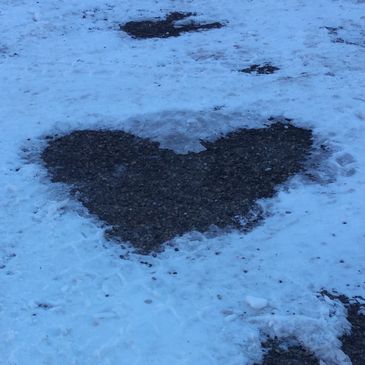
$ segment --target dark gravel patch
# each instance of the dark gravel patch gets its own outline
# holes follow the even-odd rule
[[[325,290],[320,295],[327,295],[330,299],[342,301],[347,310],[347,318],[351,325],[351,332],[341,337],[342,347],[343,352],[347,354],[351,360],[352,365],[365,365],[365,316],[361,310],[365,310],[365,299],[361,297],[349,298],[347,296],[335,293],[331,293]]]
[[[144,139],[122,131],[102,131],[88,130],[76,131],[62,137],[51,139],[42,154],[42,158],[54,182],[61,182],[73,185],[72,192],[90,212],[112,227],[109,233],[115,238],[130,242],[142,253],[149,253],[160,248],[162,243],[182,234],[192,231],[207,232],[213,227],[242,229],[242,220],[238,218],[251,219],[252,226],[262,218],[259,213],[252,221],[252,212],[256,207],[256,199],[273,197],[277,184],[284,183],[290,177],[304,169],[304,163],[310,154],[312,145],[312,131],[277,121],[269,127],[260,129],[241,129],[211,142],[205,141],[200,142],[207,149],[199,153],[177,154],[173,150],[159,148],[159,143]]]
[[[361,297],[356,297],[351,299],[346,296],[341,294],[328,292],[327,290],[323,290],[319,294],[328,297],[333,300],[338,300],[343,303],[347,310],[347,318],[351,325],[351,332],[341,337],[340,340],[342,343],[342,351],[348,355],[353,365],[365,365],[365,315],[361,313],[365,306],[365,299]],[[282,340],[276,338],[275,340],[269,340],[262,344],[263,348],[267,351],[263,361],[260,365],[320,365],[319,361],[315,355],[299,345],[289,346]]]
[[[342,349],[350,358],[352,362],[352,365],[365,365],[365,315],[360,313],[360,310],[365,307],[357,303],[352,303],[347,305],[348,315],[347,319],[351,324],[351,333],[344,336],[340,339],[342,343]]]
[[[272,74],[281,69],[268,63],[266,63],[262,65],[254,64],[247,68],[241,69],[240,72],[247,73],[252,73],[261,75],[266,74]]]
[[[194,32],[202,30],[217,29],[223,27],[223,24],[218,22],[203,24],[193,21],[186,24],[176,24],[176,22],[195,15],[195,13],[174,12],[166,15],[165,19],[160,20],[132,21],[120,25],[120,29],[135,38],[141,39],[152,38],[161,38],[176,37],[181,35],[181,33],[188,32]]]
[[[261,365],[319,365],[320,363],[313,353],[309,352],[304,348],[300,346],[294,346],[284,347],[282,343],[278,340],[271,340],[263,344],[263,347],[268,350]]]

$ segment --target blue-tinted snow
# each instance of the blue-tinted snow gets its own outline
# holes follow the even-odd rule
[[[257,1],[217,0],[175,1],[164,0],[116,1],[87,0],[80,2],[53,0],[38,3],[21,0],[2,0],[0,12],[0,124],[1,128],[0,143],[0,221],[0,357],[3,364],[188,365],[248,365],[261,359],[260,341],[264,335],[295,336],[328,364],[347,364],[337,339],[348,326],[341,305],[316,295],[321,288],[335,289],[350,296],[365,294],[364,216],[365,186],[365,49],[363,45],[365,6],[363,1],[340,0],[336,1],[267,0]],[[297,177],[273,200],[261,203],[272,214],[263,225],[246,235],[234,233],[211,237],[193,233],[176,239],[177,251],[172,247],[156,257],[141,257],[131,254],[128,261],[118,257],[126,252],[103,239],[103,228],[64,192],[64,187],[49,184],[44,170],[37,162],[27,163],[21,158],[40,143],[38,138],[51,133],[94,127],[121,128],[159,141],[165,146],[181,152],[199,149],[198,138],[209,138],[237,127],[258,127],[271,115],[284,115],[295,119],[296,125],[313,128],[314,134],[331,146],[333,152],[322,173],[331,176],[332,184],[315,183]],[[225,28],[166,39],[134,40],[119,30],[118,24],[137,18],[156,17],[175,10],[198,12],[200,20],[225,22]],[[252,64],[270,62],[281,69],[273,75],[255,76],[236,72]],[[334,42],[326,27],[341,27],[338,33],[346,42]],[[246,298],[261,298],[267,306],[251,306]]]

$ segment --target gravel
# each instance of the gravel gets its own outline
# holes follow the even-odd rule
[[[243,229],[242,221],[251,221],[245,228],[250,228],[262,219],[258,208],[256,201],[262,198],[270,198],[275,194],[277,186],[304,169],[304,163],[312,150],[312,134],[310,130],[296,127],[288,123],[276,122],[269,127],[258,129],[241,129],[220,138],[213,142],[201,141],[206,150],[196,153],[178,154],[171,150],[159,148],[159,144],[148,139],[143,139],[123,131],[93,130],[75,131],[67,135],[49,140],[42,157],[53,181],[72,184],[72,192],[90,212],[112,227],[108,232],[110,236],[133,244],[139,252],[147,254],[160,249],[163,243],[190,231],[207,232],[212,229]]]
[[[166,15],[165,19],[161,20],[154,20],[132,21],[120,25],[120,29],[134,38],[140,39],[155,38],[161,38],[176,37],[186,32],[194,32],[202,30],[217,29],[223,27],[223,24],[216,22],[203,24],[195,21],[193,21],[181,24],[175,23],[196,15],[195,13],[174,12]]]

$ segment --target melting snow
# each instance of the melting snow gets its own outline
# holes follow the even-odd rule
[[[365,295],[364,215],[365,157],[365,78],[364,47],[360,40],[364,30],[365,7],[362,1],[343,0],[223,1],[214,0],[182,1],[158,0],[124,1],[86,0],[81,2],[4,0],[0,12],[0,99],[0,206],[0,338],[0,357],[3,364],[124,364],[249,365],[262,359],[261,341],[266,335],[294,337],[328,364],[347,364],[338,339],[348,327],[343,306],[317,295],[322,288],[335,289],[349,296]],[[319,167],[312,177],[292,179],[273,200],[260,202],[270,215],[263,225],[247,234],[204,235],[192,233],[176,239],[174,244],[155,257],[142,257],[105,240],[102,226],[68,195],[65,185],[51,185],[37,157],[46,135],[80,129],[100,128],[123,129],[144,137],[149,137],[181,152],[197,148],[199,138],[225,133],[237,127],[260,126],[272,115],[292,117],[298,126],[312,128],[318,144],[329,150],[327,162],[318,161]],[[119,30],[119,24],[142,18],[160,17],[173,11],[198,12],[200,21],[221,21],[226,27],[165,39],[135,40]],[[249,65],[270,63],[281,69],[270,75],[245,74],[238,71]],[[338,36],[345,42],[336,42],[326,27],[338,28]],[[270,306],[258,299],[265,298]]]

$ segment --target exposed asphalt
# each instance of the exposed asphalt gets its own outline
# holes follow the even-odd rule
[[[143,139],[123,131],[93,130],[75,131],[65,136],[51,139],[41,155],[53,181],[73,184],[72,192],[90,212],[113,228],[108,233],[115,238],[132,243],[139,252],[147,254],[160,249],[163,243],[190,231],[208,232],[212,227],[243,229],[242,221],[246,221],[246,228],[261,219],[260,214],[254,215],[251,211],[257,211],[256,200],[263,198],[268,198],[274,196],[277,186],[302,170],[312,148],[312,131],[276,121],[270,127],[258,129],[241,129],[220,138],[213,142],[201,141],[206,150],[198,153],[178,154],[171,150],[159,148],[159,144],[147,139]]]
[[[131,21],[120,25],[120,29],[134,38],[140,39],[155,38],[161,38],[176,37],[186,32],[194,32],[204,30],[215,29],[223,27],[223,24],[218,22],[208,23],[200,23],[195,21],[187,22],[180,24],[177,22],[196,15],[195,13],[174,12],[166,15],[165,19],[159,19],[135,21]]]

